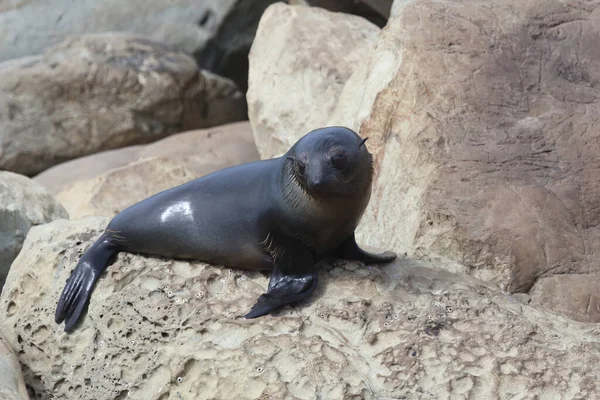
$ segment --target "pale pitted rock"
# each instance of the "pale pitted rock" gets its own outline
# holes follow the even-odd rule
[[[29,400],[29,398],[21,370],[21,367],[13,350],[5,338],[0,333],[0,399],[5,400]]]
[[[29,175],[35,174],[57,163],[103,150],[151,142],[177,132],[246,119],[244,97],[231,81],[198,69],[193,57],[170,50],[164,46],[141,37],[125,34],[108,33],[83,36],[67,40],[51,48],[42,56],[1,63],[0,100],[0,168]]]
[[[367,143],[376,160],[374,190],[359,239],[365,243],[439,261],[449,269],[468,273],[512,291],[528,292],[539,278],[566,273],[599,273],[597,257],[600,252],[600,185],[596,175],[600,168],[600,144],[595,127],[600,121],[600,51],[600,2],[494,0],[490,1],[399,1],[371,53],[360,62],[344,88],[328,124],[349,126],[370,139]],[[275,112],[254,122],[259,133],[281,119]],[[287,105],[297,115],[305,115],[309,109],[291,96]],[[272,143],[256,135],[259,149]],[[590,315],[574,314],[574,318],[589,320]],[[303,133],[294,130],[290,143]]]
[[[83,157],[63,163],[48,169],[32,179],[44,186],[49,192],[55,195],[79,181],[97,177],[113,169],[126,166],[145,158],[155,157],[164,158],[177,162],[198,176],[202,176],[222,168],[246,162],[255,161],[259,159],[251,128],[248,120],[222,125],[204,130],[196,130],[175,134],[147,145],[137,145],[106,151]],[[156,177],[145,177],[142,179],[156,179]]]
[[[176,50],[190,53],[203,45],[216,31],[236,0],[127,0],[78,0],[75,4],[61,0],[19,0],[0,2],[0,61],[38,54],[61,41],[73,36],[89,33],[99,33],[113,31],[119,31],[142,35],[165,44]]]
[[[6,171],[0,171],[0,292],[13,261],[18,254],[28,232],[32,226],[46,223],[56,219],[69,217],[67,211],[39,184],[24,176]]]
[[[0,302],[0,329],[9,333],[9,340],[24,367],[25,380],[37,398],[72,399],[177,399],[182,397],[195,399],[322,398],[494,399],[498,398],[591,399],[600,392],[597,376],[600,372],[600,333],[597,324],[580,323],[522,304],[490,285],[463,274],[455,274],[407,259],[377,268],[339,261],[320,267],[318,292],[306,303],[260,319],[245,320],[241,318],[267,286],[268,277],[260,273],[231,270],[196,262],[179,261],[121,253],[96,286],[87,315],[73,334],[66,334],[53,320],[56,303],[67,278],[81,255],[99,235],[109,219],[89,218],[77,221],[57,221],[32,229],[12,270]]]
[[[261,158],[269,158],[283,154],[299,138],[298,132],[306,133],[325,124],[334,108],[344,84],[356,67],[364,58],[380,31],[378,27],[359,17],[340,13],[334,13],[319,8],[288,5],[277,3],[267,8],[261,19],[250,53],[249,88],[247,93],[248,113]]]

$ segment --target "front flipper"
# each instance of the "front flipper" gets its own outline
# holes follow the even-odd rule
[[[310,296],[316,288],[318,279],[314,259],[309,250],[303,245],[297,242],[292,243],[287,243],[284,247],[284,252],[277,264],[271,276],[267,293],[261,295],[249,313],[243,317],[250,319],[266,315],[275,310],[283,306],[296,303]]]
[[[334,256],[340,258],[348,260],[354,260],[363,262],[367,264],[375,264],[391,262],[397,258],[397,256],[394,252],[388,251],[377,254],[370,253],[360,248],[356,242],[354,233],[346,239],[338,249]]]
[[[263,316],[283,306],[295,303],[304,299],[311,295],[314,291],[317,285],[317,274],[316,269],[303,275],[283,275],[280,268],[276,268],[273,273],[270,280],[268,292],[261,295],[249,313],[244,316],[248,319]]]

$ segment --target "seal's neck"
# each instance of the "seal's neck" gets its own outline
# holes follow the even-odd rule
[[[369,170],[364,182],[349,194],[316,194],[307,189],[297,177],[293,169],[293,162],[283,157],[279,181],[282,196],[281,200],[286,208],[295,209],[295,215],[304,215],[307,223],[313,220],[316,224],[331,223],[347,224],[358,223],[369,201],[371,189],[371,170]]]

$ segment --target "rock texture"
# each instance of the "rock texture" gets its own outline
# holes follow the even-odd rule
[[[21,368],[16,356],[7,341],[0,334],[0,398],[3,400],[28,400],[29,398],[21,370]]]
[[[60,162],[100,151],[135,144],[147,143],[184,130],[207,127],[245,119],[246,106],[243,96],[230,81],[199,70],[193,58],[182,53],[174,52],[162,45],[137,36],[107,33],[70,39],[48,50],[43,56],[0,63],[2,78],[0,86],[0,168],[28,175],[32,175]]]
[[[367,399],[400,398],[505,399],[509,398],[592,399],[600,393],[597,379],[600,366],[600,332],[597,325],[579,323],[524,305],[493,287],[464,274],[454,274],[407,259],[379,268],[341,262],[321,267],[318,292],[307,303],[282,310],[274,316],[250,320],[240,318],[267,286],[267,276],[202,264],[121,254],[95,288],[88,312],[78,329],[68,336],[53,321],[54,308],[59,295],[80,254],[90,246],[109,219],[91,218],[78,221],[58,221],[32,229],[10,275],[0,302],[0,329],[9,333],[8,341],[17,351],[25,373],[25,379],[34,398],[77,399],[121,399],[126,397],[147,399],[272,398],[354,398]]]
[[[325,124],[331,115],[344,84],[359,64],[363,61],[378,35],[380,29],[362,18],[346,14],[330,12],[319,8],[293,6],[277,3],[266,9],[260,22],[250,54],[249,89],[247,93],[248,113],[261,158],[269,158],[281,155],[301,136]]]
[[[175,134],[147,145],[137,145],[106,151],[83,157],[63,163],[48,169],[33,178],[50,192],[55,195],[79,181],[95,178],[115,168],[123,167],[146,158],[153,158],[166,159],[180,164],[191,171],[198,177],[228,166],[258,160],[259,156],[254,141],[249,121],[243,121],[218,126],[204,130],[196,130]]]
[[[541,279],[555,275],[599,273],[600,235],[600,188],[597,177],[600,170],[600,143],[596,128],[600,118],[600,52],[596,51],[600,43],[600,2],[588,2],[495,0],[491,1],[398,1],[372,52],[362,60],[345,86],[328,124],[350,126],[371,139],[367,143],[376,160],[375,188],[360,239],[367,243],[439,261],[450,270],[466,272],[512,291],[527,292]],[[257,134],[258,148],[269,148],[273,142],[292,142],[304,132],[284,130],[269,140]],[[267,132],[282,116],[266,110],[259,118],[250,113],[256,132]],[[328,108],[315,97],[298,101],[291,95],[285,105],[301,116],[312,110],[304,104]],[[599,321],[597,311],[572,312],[574,319]],[[543,285],[547,298],[559,297],[554,285]],[[278,73],[276,67],[263,74]],[[594,290],[581,296],[595,296]],[[255,45],[269,47],[266,41]],[[273,105],[260,105],[264,111]]]
[[[5,171],[0,171],[0,292],[12,263],[20,251],[26,236],[31,227],[61,218],[68,218],[67,212],[43,187],[24,176]]]
[[[19,0],[0,3],[0,61],[38,54],[50,47],[70,37],[88,33],[99,33],[111,31],[119,31],[142,35],[165,44],[176,50],[189,53],[201,46],[213,35],[236,0],[171,0],[167,2],[162,0],[131,0],[124,2],[117,0],[79,0],[76,5],[60,0]]]

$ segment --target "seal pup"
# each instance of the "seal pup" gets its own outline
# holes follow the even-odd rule
[[[367,253],[356,244],[354,232],[370,199],[373,173],[373,161],[363,139],[349,128],[333,126],[313,130],[300,139],[281,157],[242,164],[226,168],[156,194],[129,207],[114,217],[100,237],[82,256],[63,289],[55,313],[55,323],[65,322],[65,331],[70,333],[86,307],[99,276],[115,259],[119,251],[181,259],[192,259],[239,269],[272,271],[267,292],[260,296],[245,318],[254,318],[265,315],[285,305],[295,303],[310,296],[317,286],[316,262],[325,258],[341,258],[373,264],[389,262],[396,258],[396,254],[388,251],[380,254]]]

